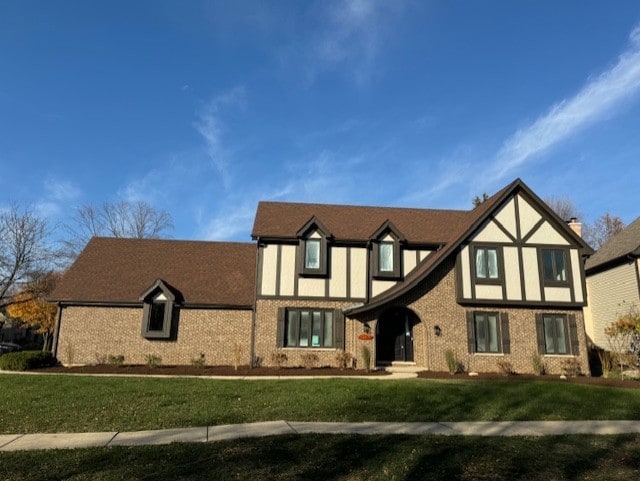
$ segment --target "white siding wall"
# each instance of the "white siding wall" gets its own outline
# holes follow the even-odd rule
[[[638,287],[635,263],[630,263],[587,277],[587,288],[591,319],[587,326],[587,334],[597,346],[609,349],[606,336],[604,334],[604,329],[619,316],[628,312],[632,304],[640,308],[640,297],[638,291]]]

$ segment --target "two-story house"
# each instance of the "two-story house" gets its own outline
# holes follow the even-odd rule
[[[159,352],[167,363],[184,363],[203,351],[210,364],[228,364],[235,346],[246,353],[246,361],[270,365],[274,351],[286,352],[290,365],[301,364],[304,353],[316,353],[322,366],[334,364],[337,350],[345,350],[360,358],[357,365],[362,366],[362,347],[367,345],[377,366],[406,362],[431,370],[446,370],[446,352],[450,350],[469,371],[497,371],[499,362],[510,362],[515,372],[533,372],[533,355],[541,355],[549,372],[561,372],[563,360],[576,359],[583,372],[588,372],[585,329],[582,311],[585,301],[583,259],[591,253],[589,247],[520,180],[515,181],[471,211],[439,210],[268,202],[259,203],[252,232],[255,244],[199,243],[94,239],[65,276],[53,297],[59,302],[58,357],[65,361],[64,345],[72,345],[73,362],[95,362],[95,352],[124,355],[128,362],[143,362],[143,353]],[[188,260],[192,243],[211,253],[197,260]],[[232,283],[238,291],[236,299],[223,297]],[[125,259],[115,276],[109,271],[119,258]],[[110,244],[114,251],[105,256],[99,244]],[[86,349],[81,334],[95,339]],[[116,329],[110,318],[125,316]],[[162,261],[150,258],[147,249],[153,250]],[[230,248],[225,256],[213,252]],[[136,245],[137,255],[126,253]],[[252,268],[255,277],[247,279]],[[120,294],[111,294],[110,286]]]

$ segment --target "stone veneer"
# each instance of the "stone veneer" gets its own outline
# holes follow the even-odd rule
[[[58,339],[57,356],[63,364],[96,364],[99,358],[111,355],[124,355],[126,364],[145,364],[147,355],[161,355],[163,364],[186,365],[204,353],[207,364],[218,365],[232,365],[234,361],[234,349],[237,345],[241,348],[242,365],[248,365],[250,358],[250,338],[252,310],[192,309],[181,308],[176,340],[149,340],[141,337],[142,315],[142,308],[128,307],[80,307],[70,306],[63,309]]]

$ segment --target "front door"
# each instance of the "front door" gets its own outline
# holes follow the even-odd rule
[[[413,339],[413,326],[415,323],[415,316],[412,312],[405,308],[395,308],[390,311],[388,311],[379,319],[377,327],[377,342],[376,346],[377,360],[377,364],[388,364],[395,361],[408,362],[413,362],[414,358]]]

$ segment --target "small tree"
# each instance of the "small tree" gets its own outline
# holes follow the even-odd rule
[[[485,192],[486,193],[483,193],[481,197],[476,195],[473,199],[472,202],[474,208],[477,207],[489,199],[489,195]]]
[[[637,341],[640,330],[640,311],[633,305],[627,313],[620,316],[608,326],[604,329],[612,354],[620,368],[621,376],[623,376],[623,370],[625,365],[637,364],[638,358],[638,345]]]
[[[13,296],[11,303],[7,308],[7,312],[12,317],[18,319],[23,323],[35,328],[37,332],[42,334],[44,339],[43,350],[47,351],[51,350],[52,335],[55,328],[55,324],[57,308],[54,304],[47,302],[46,297],[53,291],[60,274],[53,272],[48,272],[38,275],[34,275],[32,280],[17,294]]]

